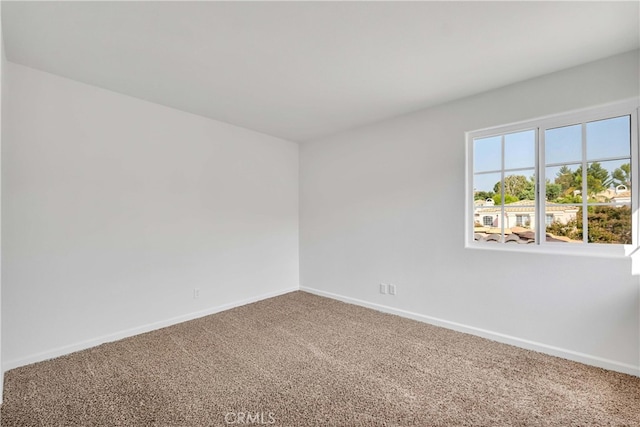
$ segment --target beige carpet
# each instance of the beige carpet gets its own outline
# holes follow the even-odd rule
[[[312,426],[504,426],[532,425],[565,426],[640,426],[640,378],[591,367],[300,292],[295,292],[218,314],[7,372],[5,379],[5,399],[2,408],[2,426],[212,426],[239,425]]]

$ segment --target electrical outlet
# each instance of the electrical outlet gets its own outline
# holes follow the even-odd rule
[[[193,297],[194,299],[198,299],[200,296],[200,289],[198,288],[194,288],[193,293]]]
[[[379,290],[381,294],[387,294],[387,285],[383,283],[382,282],[379,286]]]
[[[396,285],[394,284],[389,284],[388,287],[388,294],[392,295],[396,295]]]

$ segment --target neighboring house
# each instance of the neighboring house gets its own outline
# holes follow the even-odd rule
[[[609,201],[615,203],[631,203],[631,191],[624,185],[618,185],[615,189],[609,188],[603,192],[597,195],[605,197]]]
[[[496,205],[493,199],[475,200],[474,205],[474,230],[475,240],[486,241],[525,243],[532,243],[536,240],[534,231],[536,227],[535,202],[531,200],[523,200],[505,205],[503,210],[501,205]],[[545,213],[545,226],[558,222],[564,224],[576,218],[579,209],[579,205],[559,205],[546,202]],[[595,196],[598,201],[615,203],[619,206],[631,204],[631,193],[626,186],[620,185],[615,188],[609,188]],[[547,241],[571,242],[570,238],[545,233]]]
[[[530,200],[523,200],[505,205],[503,215],[501,205],[495,205],[493,200],[489,199],[485,201],[475,201],[474,221],[476,226],[498,228],[502,228],[503,224],[506,229],[514,227],[519,227],[535,229],[535,202]],[[570,220],[575,218],[578,211],[578,206],[572,205],[551,205],[547,201],[545,211],[545,222],[547,226],[556,221],[566,224]]]
[[[501,215],[502,209],[501,205],[496,206],[493,199],[477,200],[474,203],[474,222],[476,227],[502,228],[503,222],[505,229],[519,227],[535,229],[535,202],[531,200],[523,200],[505,205],[503,215]],[[545,224],[549,225],[556,221],[565,224],[569,221],[575,218],[578,211],[578,206],[574,205],[553,205],[546,201],[545,216]],[[631,204],[631,193],[625,185],[619,185],[615,188],[609,188],[595,196],[599,201],[624,204]]]

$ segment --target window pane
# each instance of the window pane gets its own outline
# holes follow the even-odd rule
[[[588,243],[613,244],[631,244],[631,237],[632,233],[631,228],[631,210],[629,205],[621,206],[589,206],[587,214],[588,220]]]
[[[485,174],[474,174],[474,240],[479,241],[501,242],[503,240],[501,236],[501,227],[498,220],[501,208],[494,200],[495,193],[493,188],[500,183],[501,173],[489,173]]]
[[[589,201],[594,202],[631,202],[630,183],[630,159],[623,160],[588,163],[587,174],[587,189],[589,196]]]
[[[505,202],[503,215],[499,219],[500,226],[504,222],[504,243],[513,243],[522,244],[535,243],[535,193],[534,168],[522,171],[512,172],[505,174],[504,187],[505,194],[504,198]]]
[[[492,198],[496,194],[495,189],[496,185],[500,184],[501,174],[499,173],[489,173],[485,174],[475,174],[473,183],[474,189],[474,200],[484,200],[488,198]],[[498,192],[500,191],[498,185]]]
[[[534,169],[505,173],[504,184],[505,200],[505,204],[508,204],[520,201],[529,201],[529,204],[535,204],[535,186]],[[496,202],[501,204],[501,198]]]
[[[582,202],[581,192],[582,174],[582,167],[578,164],[565,164],[567,165],[549,167],[545,168],[546,186],[546,201],[553,203],[565,203],[570,204]]]
[[[480,230],[480,232],[492,233],[501,233],[501,227],[498,226],[500,209],[496,208],[493,209],[487,206],[488,207],[475,207],[475,216],[474,227],[477,233],[478,228],[492,228],[495,230]]]
[[[528,131],[505,135],[505,169],[526,168],[533,168],[535,165],[535,131],[532,130]]]
[[[502,166],[501,161],[502,150],[501,147],[501,136],[487,138],[477,139],[474,140],[473,154],[474,152],[474,172],[491,171],[500,170]]]
[[[501,243],[505,240],[502,237],[502,227],[500,223],[501,206],[493,206],[493,201],[484,201],[480,200],[476,202],[474,209],[474,240],[480,242]]]
[[[630,116],[624,116],[615,118],[586,123],[587,156],[588,160],[601,158],[626,157],[630,156]]]
[[[574,125],[551,129],[545,131],[545,160],[546,164],[554,164],[566,162],[572,162],[581,161],[582,157],[582,140],[581,125]]]
[[[583,242],[582,219],[582,210],[580,206],[574,205],[568,205],[564,206],[546,206],[545,211],[545,220],[546,226],[545,241],[551,243],[573,243],[575,244]]]
[[[513,243],[524,244],[535,243],[535,205],[524,205],[521,201],[513,204],[505,206],[505,212],[504,216],[505,226],[505,243]]]
[[[490,204],[483,206],[476,205],[474,212],[474,240],[480,242],[495,243],[518,244],[526,244],[535,243],[535,206],[531,205],[525,206],[515,203],[514,204],[505,206],[504,214],[502,213],[501,206],[491,206]],[[501,230],[504,225],[504,238]]]

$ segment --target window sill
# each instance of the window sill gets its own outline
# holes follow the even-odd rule
[[[608,245],[604,244],[595,246],[586,246],[583,244],[562,244],[562,246],[548,245],[538,245],[532,244],[524,245],[520,245],[513,243],[480,243],[474,242],[465,244],[465,249],[470,249],[486,251],[496,251],[514,253],[518,253],[550,255],[581,256],[603,258],[623,258],[630,257],[636,248],[631,245]]]

